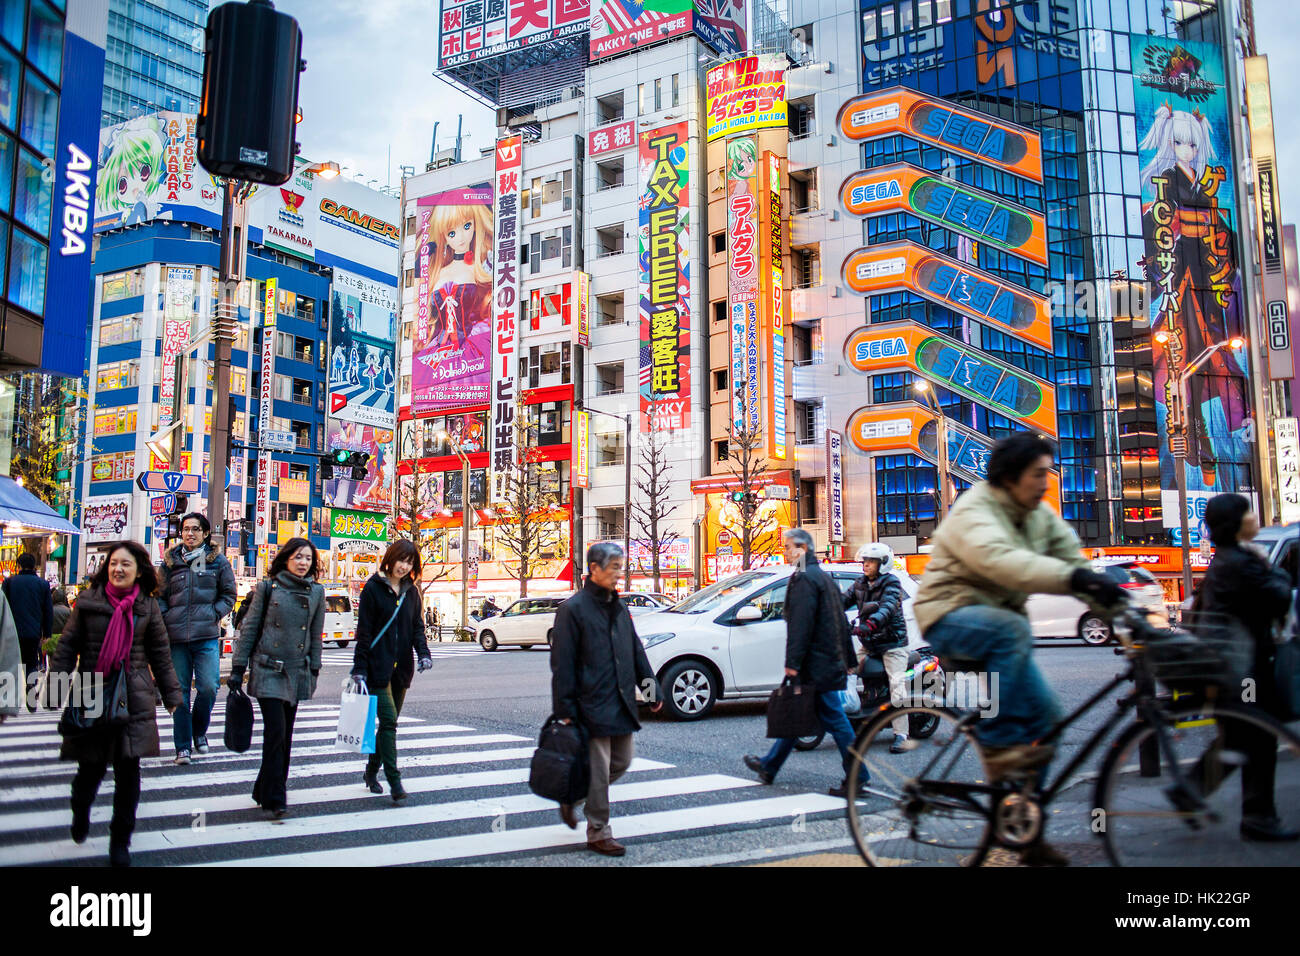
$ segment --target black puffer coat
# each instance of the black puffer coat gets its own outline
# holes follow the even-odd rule
[[[1273,626],[1284,619],[1292,602],[1291,585],[1285,573],[1271,566],[1265,558],[1253,548],[1232,545],[1217,548],[1201,586],[1199,612],[1227,615],[1240,622],[1254,642],[1254,660],[1250,676],[1255,678],[1258,702],[1267,710],[1273,710],[1275,697],[1273,664],[1276,647],[1273,638]]]
[[[209,543],[203,564],[195,569],[181,557],[183,545],[167,551],[160,573],[158,600],[171,642],[175,644],[217,639],[221,637],[220,620],[233,610],[237,598],[235,578],[229,561]]]
[[[845,610],[855,607],[859,608],[858,625],[862,630],[858,640],[869,653],[878,654],[883,651],[906,646],[908,638],[902,605],[905,595],[900,580],[892,573],[885,572],[878,574],[873,582],[864,574],[853,584]],[[870,604],[876,604],[875,610],[864,613],[861,609]],[[873,627],[868,634],[868,623]]]
[[[798,671],[801,683],[812,684],[819,693],[845,689],[848,663],[856,664],[857,658],[850,639],[847,621],[839,588],[821,568],[814,555],[808,551],[803,569],[796,571],[789,579],[783,613],[787,625],[786,668]]]
[[[409,688],[414,674],[414,656],[427,660],[430,656],[427,643],[419,590],[408,577],[401,582],[401,595],[395,594],[388,582],[378,573],[371,575],[361,591],[355,637],[354,662],[351,673],[363,677],[369,688],[382,688],[392,684],[400,688]],[[392,623],[380,638],[379,633],[391,619]]]
[[[128,659],[129,723],[123,728],[113,728],[105,733],[94,733],[78,741],[67,739],[62,744],[60,755],[62,759],[107,761],[118,755],[138,758],[158,755],[160,748],[156,719],[155,680],[168,707],[181,706],[181,690],[171,661],[170,646],[157,603],[153,597],[140,595],[133,605],[133,641]],[[75,670],[87,675],[94,670],[113,610],[102,588],[95,587],[80,596],[56,647],[50,666],[52,674],[70,674]]]
[[[583,589],[559,606],[553,626],[551,657],[553,712],[557,717],[579,720],[593,737],[626,735],[641,729],[637,718],[636,689],[643,681],[655,681],[645,650],[636,634],[630,614],[615,593],[587,582]],[[659,700],[657,683],[653,692]]]

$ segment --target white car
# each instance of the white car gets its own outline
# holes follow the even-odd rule
[[[356,617],[349,592],[345,589],[327,589],[323,637],[324,642],[333,641],[338,648],[346,648],[355,639]]]
[[[653,611],[661,610],[670,606],[673,602],[668,598],[661,594],[641,592],[620,594],[620,599],[633,617]]]
[[[711,585],[670,608],[637,616],[634,624],[665,696],[665,710],[676,719],[693,720],[705,716],[719,699],[764,698],[781,682],[784,672],[786,625],[782,617],[788,579],[795,569],[790,566],[767,566],[746,571]],[[904,612],[911,647],[922,643],[910,604],[918,585],[909,575],[896,571],[905,591]],[[821,564],[846,594],[862,573],[859,564]],[[857,609],[848,612],[849,620],[856,620]]]
[[[555,613],[561,603],[567,600],[567,596],[555,597],[531,597],[518,599],[500,613],[476,622],[469,625],[477,641],[485,651],[495,651],[499,646],[514,645],[527,649],[535,645],[550,646]]]
[[[1027,601],[1026,608],[1034,638],[1077,637],[1089,645],[1100,646],[1109,643],[1113,636],[1109,622],[1091,610],[1085,602],[1071,595],[1034,594]],[[1158,580],[1142,567],[1131,563],[1108,563],[1096,561],[1092,565],[1094,570],[1112,577],[1128,592],[1130,601],[1147,612],[1149,621],[1156,627],[1169,627],[1169,621],[1164,592]]]

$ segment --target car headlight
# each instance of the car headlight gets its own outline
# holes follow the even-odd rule
[[[675,637],[675,634],[670,632],[663,632],[646,635],[640,638],[644,647],[648,649]]]

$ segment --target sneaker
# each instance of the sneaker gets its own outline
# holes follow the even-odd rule
[[[828,795],[836,798],[847,799],[848,794],[847,785],[847,780],[843,780],[840,784],[833,786],[827,790]],[[869,780],[861,780],[858,785],[859,794],[868,786]]]
[[[110,843],[109,854],[110,866],[115,867],[131,867],[131,860],[129,850],[127,845],[114,843]]]
[[[207,739],[205,735],[201,735],[195,737],[194,748],[199,754],[208,754],[210,749]]]
[[[895,754],[900,754],[908,751],[908,737],[901,734],[895,734],[890,749],[890,753]]]
[[[177,750],[175,761],[175,765],[189,765],[192,761],[191,751],[188,749]]]
[[[747,755],[742,759],[746,767],[757,774],[761,782],[766,785],[772,784],[774,777],[771,773],[766,770],[761,759],[753,755]]]

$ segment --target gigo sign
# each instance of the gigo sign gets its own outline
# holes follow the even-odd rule
[[[1022,422],[1053,437],[1058,433],[1054,388],[1048,383],[1023,371],[1002,363],[968,346],[914,323],[906,322],[875,325],[857,329],[846,338],[844,352],[846,360],[857,371],[867,373],[908,367],[928,380],[964,395],[992,410]]]
[[[901,134],[1039,182],[1043,180],[1040,138],[1037,134],[1026,128],[913,91],[897,87],[854,98],[841,107],[837,122],[842,133],[849,140],[860,141]]]
[[[846,285],[856,293],[870,295],[894,291],[909,290],[957,312],[990,324],[1028,343],[1048,351],[1052,349],[1050,301],[1046,298],[999,279],[981,270],[910,242],[897,242],[857,249],[846,258],[841,272]]]
[[[843,182],[840,192],[841,203],[849,214],[865,217],[904,211],[1043,265],[1047,264],[1045,221],[1041,215],[978,189],[933,175],[906,162],[854,173]]]

